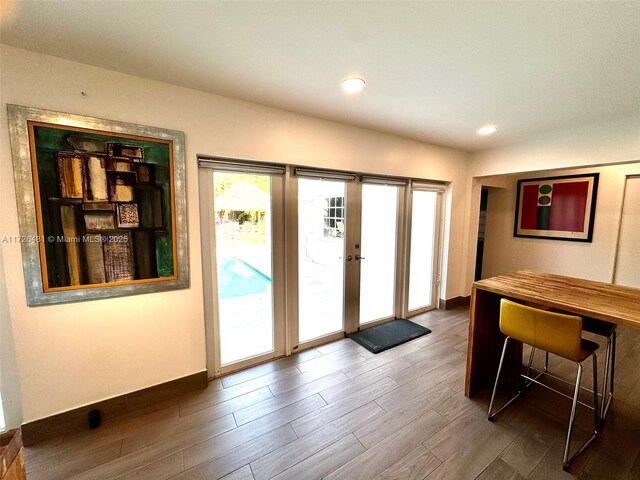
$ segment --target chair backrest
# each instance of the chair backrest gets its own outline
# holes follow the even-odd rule
[[[537,348],[568,358],[574,358],[578,356],[581,349],[582,333],[582,318],[578,316],[555,313],[519,304],[502,298],[500,312],[500,330],[506,335]]]

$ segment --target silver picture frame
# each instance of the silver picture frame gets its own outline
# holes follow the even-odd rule
[[[15,105],[7,105],[10,141],[12,154],[20,237],[23,267],[27,304],[34,306],[84,301],[189,288],[188,220],[187,215],[185,145],[184,132],[110,120]],[[59,291],[45,291],[39,242],[30,240],[39,238],[29,133],[29,122],[39,122],[62,127],[73,127],[94,130],[116,135],[121,134],[171,141],[173,148],[173,213],[175,220],[175,253],[174,276],[169,279],[155,278],[151,281],[138,283],[91,286],[84,288]]]

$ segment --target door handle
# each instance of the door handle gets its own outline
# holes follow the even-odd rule
[[[348,255],[346,258],[346,261],[351,261],[353,259],[352,255]]]
[[[364,257],[362,257],[358,254],[355,255],[355,260],[362,260],[366,258]]]

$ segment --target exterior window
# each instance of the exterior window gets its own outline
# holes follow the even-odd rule
[[[324,221],[324,237],[335,237],[342,238],[344,235],[344,226],[345,214],[344,197],[332,197],[328,198],[325,198]]]

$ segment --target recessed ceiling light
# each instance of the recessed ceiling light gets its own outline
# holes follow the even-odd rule
[[[365,80],[359,77],[351,77],[344,79],[341,83],[342,89],[347,93],[351,94],[361,92],[366,84]]]
[[[495,125],[487,125],[482,127],[477,130],[477,133],[482,136],[490,135],[496,132],[498,127]]]

